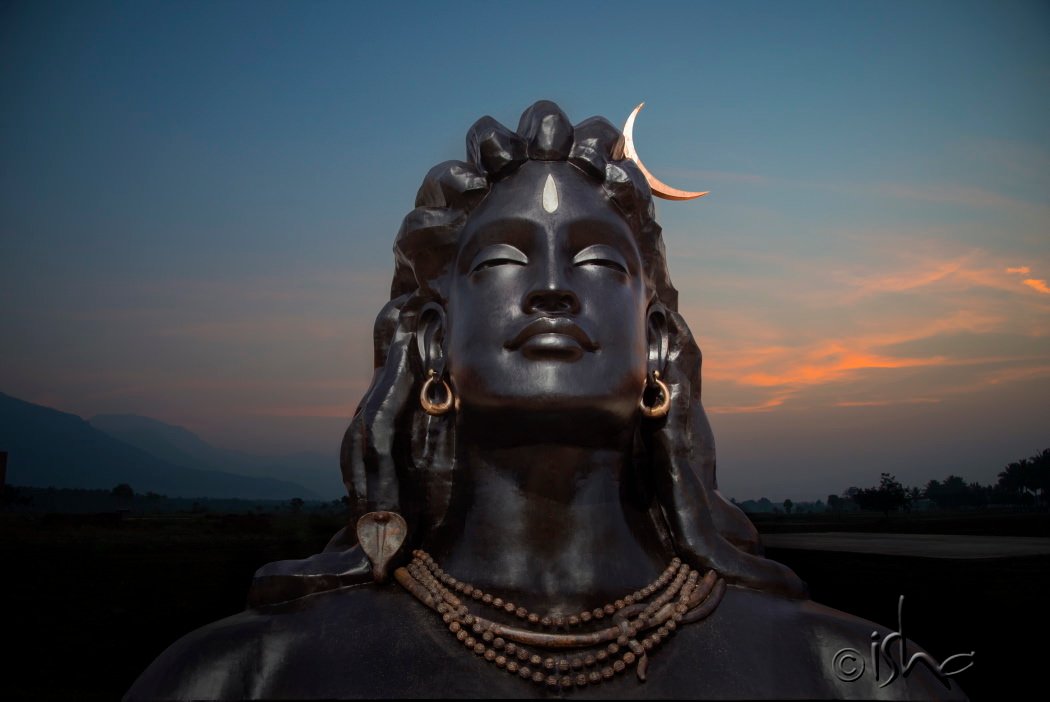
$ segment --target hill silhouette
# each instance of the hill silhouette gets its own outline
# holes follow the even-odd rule
[[[8,452],[7,483],[32,487],[61,487],[107,489],[121,483],[128,483],[139,493],[150,491],[175,497],[202,497],[260,499],[317,499],[317,494],[298,483],[270,478],[247,477],[223,471],[194,468],[176,464],[117,439],[93,427],[79,416],[28,402],[0,393],[0,450]]]
[[[136,447],[177,466],[226,472],[253,477],[263,477],[289,481],[304,486],[324,499],[336,499],[346,493],[341,484],[337,457],[308,452],[272,457],[260,456],[213,446],[186,428],[141,415],[129,414],[105,414],[91,417],[88,421],[91,426],[123,442]]]

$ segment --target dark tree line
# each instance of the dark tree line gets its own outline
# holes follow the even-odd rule
[[[851,487],[840,496],[828,495],[827,506],[830,511],[843,511],[857,508],[887,513],[919,507],[924,499],[940,508],[978,507],[990,505],[1016,505],[1042,507],[1047,506],[1047,494],[1050,489],[1050,447],[1033,456],[1010,463],[999,473],[996,485],[982,485],[976,482],[967,483],[960,476],[950,475],[943,480],[931,480],[922,488],[906,488],[890,473],[881,473],[879,485],[868,488]]]
[[[1032,502],[1038,505],[1045,505],[1048,490],[1050,490],[1050,447],[1033,456],[1008,464],[1003,471],[998,474],[999,480],[997,487],[1006,492],[1017,496],[1022,503]]]
[[[851,499],[862,509],[866,510],[881,511],[887,514],[891,511],[897,511],[909,504],[910,500],[910,494],[902,484],[896,480],[895,476],[888,473],[881,473],[879,485],[871,488],[859,489],[852,493]]]

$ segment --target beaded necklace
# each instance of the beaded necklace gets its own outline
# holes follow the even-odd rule
[[[460,581],[445,573],[427,553],[416,549],[413,560],[393,574],[400,584],[421,602],[437,612],[457,640],[483,660],[521,678],[556,690],[606,682],[636,664],[636,676],[643,681],[647,678],[649,653],[681,625],[705,619],[718,606],[727,585],[712,569],[703,578],[677,557],[655,581],[635,592],[602,607],[568,616],[535,613]],[[540,629],[569,630],[591,624],[585,632],[563,633],[530,629],[501,623],[472,612],[468,603],[474,600]],[[572,656],[558,655],[558,651],[573,650]],[[600,627],[606,617],[612,620],[610,625]],[[548,649],[543,655],[533,649]]]

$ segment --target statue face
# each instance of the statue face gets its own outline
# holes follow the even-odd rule
[[[645,316],[648,302],[640,255],[630,227],[596,182],[564,162],[529,161],[507,180],[498,183],[469,218],[462,235],[447,306],[447,362],[459,401],[464,409],[517,409],[550,412],[585,410],[613,416],[625,422],[634,417],[645,380],[647,353]]]

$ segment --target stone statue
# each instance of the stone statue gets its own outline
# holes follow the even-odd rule
[[[193,632],[171,646],[137,680],[126,699],[573,696],[583,698],[689,697],[740,698],[800,697],[963,698],[954,682],[921,666],[881,689],[871,675],[847,682],[836,671],[835,652],[846,647],[866,652],[876,625],[808,601],[804,584],[787,567],[762,557],[758,535],[744,515],[717,492],[713,436],[700,401],[700,351],[678,309],[646,175],[624,152],[624,134],[597,116],[573,126],[558,106],[544,100],[525,110],[516,132],[485,116],[467,132],[467,160],[441,163],[428,173],[397,236],[391,297],[375,324],[375,375],[343,439],[341,465],[354,516],[321,553],[306,560],[271,563],[257,572],[246,611]]]

